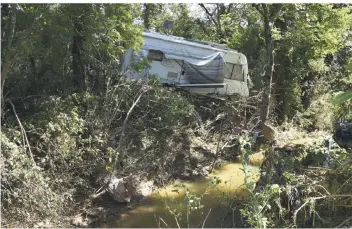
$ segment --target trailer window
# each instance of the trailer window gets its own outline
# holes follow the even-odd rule
[[[234,65],[234,70],[233,68],[232,77],[230,78],[240,81],[244,81],[244,72],[242,66],[243,65]]]
[[[240,81],[244,81],[244,75],[242,67],[242,65],[233,64],[229,63],[226,63],[224,67],[224,77],[228,79],[232,79]]]
[[[232,73],[234,66],[234,64],[229,63],[225,63],[224,68],[224,78],[231,79],[232,77]]]
[[[150,59],[156,61],[162,61],[163,57],[163,53],[161,51],[157,50],[149,50],[148,59]]]

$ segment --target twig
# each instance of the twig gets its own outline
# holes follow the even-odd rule
[[[160,216],[159,218],[168,228],[169,226]]]
[[[308,166],[308,169],[302,169],[307,171],[314,170],[333,170],[329,168],[320,167]]]
[[[155,214],[154,215],[155,221],[157,222],[159,229],[161,229],[160,224],[160,220],[158,221]],[[160,217],[159,216],[159,218],[160,218]]]
[[[343,187],[345,186],[352,177],[352,176],[350,177],[340,186],[338,190],[335,191],[335,193],[338,193],[342,188]]]
[[[352,220],[352,216],[346,219],[340,224],[337,226],[336,227],[336,228],[340,228],[342,226],[347,222],[350,220]]]
[[[334,204],[334,207],[339,207],[352,208],[352,205],[350,205],[342,204],[344,205]]]
[[[95,199],[99,197],[108,192],[108,191],[109,190],[105,189],[101,191],[96,193],[97,194],[94,194],[90,195],[91,200],[92,199]]]
[[[213,170],[217,159],[218,159],[219,151],[220,151],[219,148],[220,142],[222,138],[223,130],[223,125],[224,121],[222,121],[221,125],[219,141],[218,141],[216,153],[212,166],[210,170],[210,172],[211,174]]]
[[[313,197],[308,198],[306,202],[303,204],[296,210],[295,211],[293,215],[294,223],[296,226],[296,220],[298,212],[306,205],[312,201],[313,200],[323,199],[328,198],[345,197],[352,197],[352,195],[329,195],[329,196]]]
[[[202,228],[204,228],[205,224],[206,221],[212,209],[211,208],[208,212],[208,213],[204,221],[203,222]]]
[[[329,195],[332,195],[330,193],[324,186],[320,185],[316,185],[316,187],[320,187],[321,188]]]
[[[232,208],[231,206],[232,214],[232,227],[235,228],[235,217],[234,213],[236,209],[237,208]]]
[[[129,118],[133,110],[141,98],[144,92],[143,90],[139,95],[137,99],[135,100],[133,104],[129,110],[123,123],[120,137],[119,142],[118,148],[118,152],[121,154],[121,158],[123,158],[124,154],[121,150],[123,141],[123,137],[124,137],[127,124]],[[116,157],[115,159],[117,164],[118,159],[117,161],[116,159],[118,158]]]
[[[187,206],[187,223],[189,229],[189,206]]]
[[[27,147],[28,148],[29,154],[33,163],[34,166],[36,166],[36,165],[31,149],[26,133],[26,132],[16,112],[15,107],[11,101],[9,101],[10,105],[11,105],[15,116],[21,129],[23,140],[24,148],[25,152]]]
[[[178,227],[180,229],[180,228],[176,215],[174,215],[175,220]]]
[[[206,13],[209,20],[210,18],[212,22],[216,25],[218,25],[217,21],[213,18],[213,14],[216,12],[210,13],[209,11],[204,5],[203,3],[199,3],[198,5],[202,7]]]

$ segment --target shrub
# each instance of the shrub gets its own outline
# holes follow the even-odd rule
[[[332,130],[334,125],[333,125],[336,119],[335,109],[333,105],[331,103],[331,95],[329,94],[324,94],[316,99],[312,101],[312,102],[309,108],[304,112],[298,115],[299,117],[300,115],[299,122],[300,126],[309,130]]]
[[[2,192],[1,201],[2,201],[1,210],[3,215],[2,222],[4,226],[9,227],[19,226],[22,227],[32,225],[42,219],[47,218],[51,219],[54,225],[56,221],[56,217],[60,216],[64,211],[65,206],[69,203],[73,195],[67,189],[65,193],[53,188],[53,183],[60,183],[60,180],[52,180],[50,176],[44,172],[42,168],[36,165],[26,153],[23,148],[12,141],[3,133],[1,136],[1,147],[2,151],[1,158],[1,188]],[[17,134],[17,131],[13,131]]]
[[[164,158],[170,156],[171,147],[167,142],[174,132],[183,132],[189,124],[193,124],[193,106],[178,92],[162,87],[156,79],[146,81],[140,80],[109,86],[106,95],[94,96],[89,93],[73,94],[66,97],[50,96],[40,103],[35,112],[27,117],[21,117],[23,127],[26,132],[25,136],[13,122],[8,118],[9,125],[3,127],[3,132],[1,140],[2,153],[1,157],[2,193],[2,204],[1,208],[4,215],[2,221],[5,226],[32,226],[36,223],[48,218],[53,225],[58,225],[59,218],[71,214],[67,209],[74,210],[74,204],[80,203],[76,196],[88,196],[93,193],[94,189],[106,181],[100,178],[117,169],[112,162],[119,154],[118,150],[122,126],[126,124],[125,142],[135,144],[139,141],[145,146],[143,139],[150,139],[150,146],[148,150],[144,147],[144,154],[135,153],[126,156],[131,159],[141,159],[140,168],[145,169],[151,164],[156,162],[155,158]],[[125,124],[125,119],[136,99],[142,92],[141,98]],[[29,145],[23,141],[23,137],[28,138]]]

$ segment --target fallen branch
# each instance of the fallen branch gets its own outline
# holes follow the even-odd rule
[[[90,195],[91,200],[92,199],[96,199],[104,194],[108,192],[107,189],[105,189],[101,191],[96,193],[97,194],[94,194]],[[105,184],[104,186],[106,186]]]
[[[118,148],[117,152],[120,153],[121,160],[123,159],[124,155],[124,149],[122,149],[123,141],[127,125],[127,123],[132,112],[135,107],[139,101],[146,90],[142,90],[138,97],[134,102],[130,108],[127,114],[123,123],[120,137],[119,142]],[[118,160],[117,159],[117,154],[115,159],[117,164],[120,161]]]
[[[211,168],[209,172],[209,173],[213,173],[212,172],[215,166],[216,161],[218,158],[219,154],[220,153],[218,152],[222,150],[219,150],[219,146],[222,138],[223,130],[223,125],[224,121],[221,122],[220,131],[220,135],[219,140],[217,146],[216,154]]]
[[[351,220],[352,220],[352,216],[346,219],[340,224],[337,226],[336,227],[336,228],[340,228],[341,227],[346,223]]]
[[[168,228],[169,226],[160,216],[159,218]]]
[[[329,168],[319,167],[308,166],[308,169],[301,169],[304,170],[308,171],[315,170],[333,170]]]
[[[22,135],[24,147],[25,152],[27,147],[28,148],[29,154],[31,159],[34,166],[36,166],[36,165],[31,149],[26,133],[26,132],[16,112],[15,107],[11,101],[8,101],[12,107],[14,114],[20,127]]]
[[[338,190],[335,191],[335,193],[338,193],[342,188],[343,187],[352,179],[352,176],[350,177],[340,186]]]
[[[293,215],[294,223],[294,225],[296,225],[296,221],[298,212],[306,205],[312,201],[315,200],[323,199],[328,198],[346,197],[352,197],[352,195],[330,195],[326,196],[316,197],[311,197],[307,199],[307,201],[303,204],[296,210],[295,211]]]
[[[212,209],[211,208],[208,212],[208,213],[204,221],[203,222],[202,228],[204,228],[205,224],[206,221]]]
[[[153,214],[154,216],[154,218],[157,224],[158,224],[158,228],[161,229],[160,224],[160,220],[158,221],[155,214]]]

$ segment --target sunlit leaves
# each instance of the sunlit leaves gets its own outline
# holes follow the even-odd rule
[[[350,27],[352,19],[348,8],[333,9],[331,4],[307,4],[301,6],[301,12],[289,11],[287,12],[294,17],[294,23],[296,25],[292,28],[292,32],[288,38],[293,40],[298,46],[305,45],[307,49],[308,58],[321,58],[330,53],[334,53],[343,46],[343,35]]]
[[[334,105],[338,105],[348,101],[352,99],[352,91],[348,91],[346,92],[342,92],[338,94],[333,98],[332,102]]]
[[[352,63],[348,64],[347,64],[344,66],[347,71],[351,71],[352,73]]]

